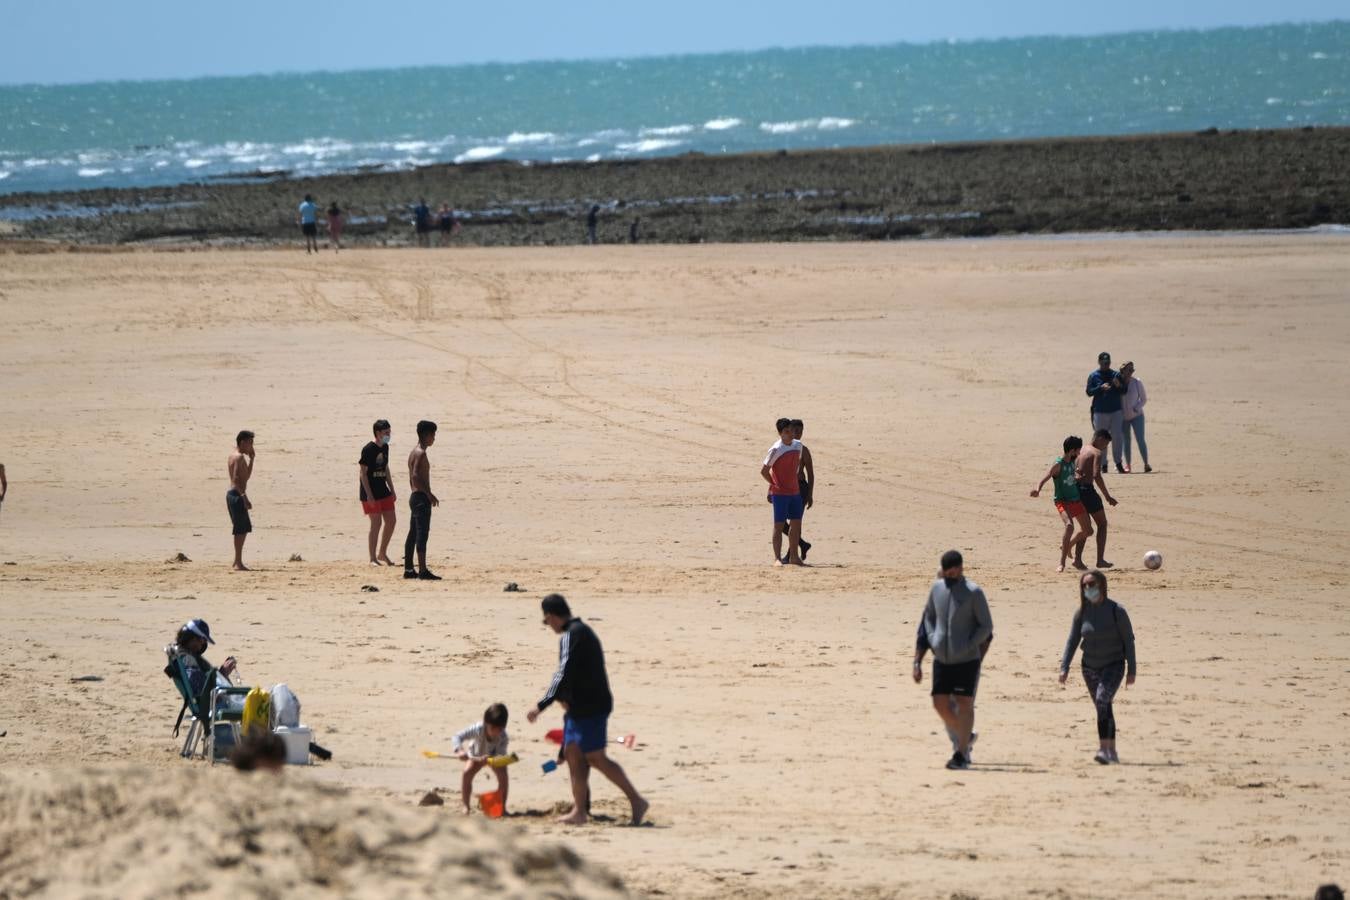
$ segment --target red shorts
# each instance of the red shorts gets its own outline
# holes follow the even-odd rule
[[[1079,501],[1073,501],[1055,500],[1054,503],[1056,509],[1060,512],[1068,515],[1072,519],[1087,515],[1086,507]]]
[[[361,501],[363,512],[368,515],[380,515],[384,512],[396,509],[396,498],[392,495],[382,499],[370,501]]]

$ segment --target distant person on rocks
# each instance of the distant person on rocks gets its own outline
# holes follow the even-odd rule
[[[587,235],[587,244],[594,245],[598,244],[597,232],[600,207],[598,204],[592,206],[588,212],[586,221]]]
[[[317,253],[319,249],[317,241],[317,223],[318,207],[311,195],[306,194],[298,209],[298,221],[305,239],[307,253]]]
[[[1098,429],[1095,433],[1091,444],[1080,453],[1075,463],[1075,481],[1082,505],[1096,525],[1097,569],[1111,568],[1113,564],[1106,561],[1104,555],[1107,538],[1108,521],[1104,510],[1103,497],[1110,506],[1115,507],[1118,503],[1106,487],[1103,477],[1105,466],[1104,451],[1111,441],[1110,432],[1105,429]],[[1100,495],[1096,488],[1102,489]]]
[[[557,593],[545,596],[541,603],[544,624],[560,637],[558,667],[543,698],[527,714],[528,721],[533,724],[545,709],[556,701],[564,706],[563,752],[568,764],[574,803],[571,812],[557,821],[564,824],[583,825],[589,821],[589,775],[592,768],[601,772],[624,793],[631,806],[630,825],[640,825],[650,805],[637,791],[620,765],[607,756],[607,724],[613,705],[601,643],[593,630],[579,618],[573,616],[564,597]]]
[[[1075,650],[1082,644],[1082,675],[1097,712],[1099,749],[1094,758],[1100,765],[1119,763],[1115,742],[1116,732],[1112,703],[1123,677],[1126,686],[1135,684],[1137,669],[1134,632],[1127,611],[1108,596],[1106,575],[1099,571],[1091,571],[1080,576],[1080,607],[1073,617],[1059,672],[1059,683],[1065,685]]]
[[[334,200],[327,211],[327,221],[330,244],[336,252],[341,250],[341,237],[344,225],[344,213]]]
[[[8,485],[4,465],[0,463],[0,507],[2,507],[7,491]]]
[[[391,427],[389,421],[381,419],[373,424],[374,439],[365,445],[359,459],[359,495],[363,511],[369,518],[368,548],[370,566],[395,565],[386,553],[396,524],[396,495],[388,470],[389,448],[391,437]],[[381,524],[383,524],[383,536],[381,541]]]
[[[775,424],[780,437],[770,448],[761,468],[761,475],[769,485],[769,500],[773,507],[773,519],[772,546],[776,565],[803,565],[799,545],[804,504],[799,484],[803,445],[794,436],[795,432],[790,419],[781,417]],[[783,555],[782,542],[785,531],[789,538],[787,555]]]
[[[250,511],[253,505],[247,495],[247,487],[255,464],[254,435],[253,431],[241,430],[236,437],[236,446],[227,459],[227,469],[230,481],[230,487],[226,495],[227,507],[232,525],[234,549],[233,569],[237,571],[249,571],[242,561],[242,552],[247,535],[252,531]]]
[[[1083,442],[1080,437],[1072,435],[1065,438],[1063,445],[1063,454],[1055,460],[1038,485],[1030,493],[1031,498],[1036,498],[1048,480],[1054,483],[1054,505],[1064,526],[1058,572],[1065,570],[1070,548],[1074,548],[1074,568],[1081,570],[1087,569],[1081,558],[1086,539],[1094,533],[1076,481],[1075,463],[1083,447]],[[1075,523],[1079,530],[1076,538],[1074,534]]]
[[[1135,375],[1135,367],[1133,361],[1127,361],[1120,370],[1122,384],[1124,385],[1123,406],[1123,429],[1125,472],[1132,472],[1132,447],[1131,440],[1132,432],[1138,446],[1145,473],[1150,473],[1152,469],[1148,461],[1148,452],[1145,440],[1145,422],[1143,408],[1147,401],[1147,395],[1143,384]]]
[[[1089,375],[1085,393],[1092,398],[1091,407],[1092,426],[1094,430],[1105,429],[1111,434],[1112,452],[1118,474],[1124,472],[1122,457],[1123,429],[1123,388],[1119,373],[1111,369],[1111,356],[1104,350],[1098,357],[1099,367]]]
[[[437,426],[433,421],[421,420],[416,427],[418,442],[411,452],[408,461],[411,493],[410,498],[410,529],[405,542],[404,565],[404,579],[441,580],[440,576],[434,574],[427,568],[426,555],[432,508],[439,505],[439,500],[431,489],[429,458],[426,451],[435,443]],[[417,555],[417,569],[413,567],[414,548]]]
[[[452,208],[448,203],[442,203],[438,213],[439,237],[440,247],[448,246],[453,236],[460,231],[460,226]]]
[[[638,244],[640,241],[641,233],[640,231],[641,221],[640,217],[635,217],[630,225],[629,232],[629,239],[631,244]]]
[[[413,208],[414,226],[418,246],[430,248],[431,212],[424,198],[419,198],[417,205]]]
[[[808,448],[802,443],[801,450],[801,462],[798,475],[799,492],[803,501],[803,530],[804,528],[804,511],[813,507],[813,491],[815,482],[812,456]],[[791,419],[791,425],[795,439],[800,442],[804,433],[804,422],[799,419]],[[801,558],[804,563],[812,545],[802,535],[798,540]],[[790,528],[785,521],[781,527],[782,533],[790,538]],[[787,563],[788,557],[779,557]]]
[[[993,637],[992,619],[984,592],[978,585],[964,577],[962,556],[958,550],[949,550],[940,559],[940,577],[932,586],[918,625],[912,676],[916,683],[922,683],[922,660],[930,649],[934,657],[931,694],[933,707],[943,722],[953,746],[953,754],[945,766],[949,769],[968,769],[971,763],[971,747],[974,731],[974,709],[982,662]]]

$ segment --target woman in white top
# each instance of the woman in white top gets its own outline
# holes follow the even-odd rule
[[[1153,471],[1148,461],[1148,452],[1145,440],[1145,422],[1143,408],[1148,400],[1143,383],[1134,376],[1134,362],[1125,362],[1120,372],[1122,382],[1124,386],[1123,408],[1124,420],[1124,430],[1123,448],[1126,473],[1131,471],[1131,439],[1132,435],[1137,442],[1145,473]]]

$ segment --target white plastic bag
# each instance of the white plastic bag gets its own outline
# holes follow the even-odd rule
[[[272,728],[282,727],[295,728],[300,726],[300,702],[286,684],[281,683],[273,686],[271,690],[272,722]]]

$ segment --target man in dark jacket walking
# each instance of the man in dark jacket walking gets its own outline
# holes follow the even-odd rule
[[[528,721],[534,723],[542,711],[557,700],[565,707],[563,745],[564,755],[569,767],[574,806],[571,812],[558,820],[565,824],[581,825],[589,822],[589,776],[591,767],[599,770],[625,794],[631,805],[631,825],[640,824],[650,805],[636,790],[619,764],[607,757],[607,721],[613,707],[601,645],[593,630],[579,618],[573,617],[564,597],[555,593],[542,598],[543,623],[560,635],[559,665],[543,698],[527,714]]]

